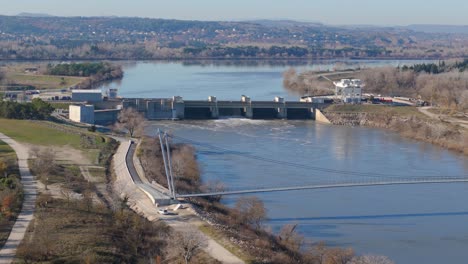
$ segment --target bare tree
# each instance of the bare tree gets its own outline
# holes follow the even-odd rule
[[[94,194],[92,190],[88,187],[83,193],[83,197],[82,200],[83,205],[87,211],[88,212],[90,212],[93,206],[93,198]]]
[[[2,80],[5,79],[5,74],[1,69],[0,71],[0,82],[4,81]]]
[[[226,187],[224,183],[218,180],[214,180],[216,181],[209,181],[202,187],[205,191],[210,193],[213,192],[222,192],[226,190]],[[206,198],[210,200],[210,201],[217,202],[218,202],[222,199],[222,195],[215,195],[217,196],[211,196]]]
[[[240,223],[248,224],[253,226],[257,230],[261,228],[262,222],[267,218],[267,212],[263,202],[259,198],[251,196],[252,197],[242,197],[238,199],[236,203],[235,208],[239,215]]]
[[[62,187],[60,192],[62,196],[66,201],[67,203],[67,207],[70,207],[70,203],[72,198],[73,198],[73,191],[67,188],[63,187]]]
[[[182,232],[177,233],[175,237],[172,241],[173,241],[173,245],[171,246],[172,252],[168,252],[174,256],[182,256],[186,264],[188,264],[193,257],[203,248],[206,247],[206,239],[201,235],[199,231],[195,230],[190,226],[184,227]]]
[[[354,256],[354,251],[351,249],[333,248],[331,248],[327,250],[327,263],[334,264],[345,264],[349,263]]]
[[[297,229],[297,224],[287,224],[282,227],[282,228],[279,233],[278,238],[283,245],[284,245],[291,250],[297,252],[299,252],[302,246],[304,241],[304,237],[298,233],[297,234],[296,227]]]
[[[45,185],[45,189],[47,190],[48,183],[50,174],[53,174],[56,168],[55,153],[52,149],[45,149],[41,150],[37,148],[33,148],[31,155],[34,159],[32,169]]]
[[[144,116],[133,108],[125,108],[119,113],[118,120],[118,124],[122,127],[126,129],[130,135],[130,137],[133,137],[135,133],[139,132],[139,131],[143,126],[143,122],[145,121]]]
[[[0,160],[0,176],[8,177],[7,176],[7,165],[4,161]]]

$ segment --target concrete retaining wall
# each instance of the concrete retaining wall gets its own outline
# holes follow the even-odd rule
[[[331,124],[331,122],[319,109],[315,109],[315,119],[316,121],[328,124]]]

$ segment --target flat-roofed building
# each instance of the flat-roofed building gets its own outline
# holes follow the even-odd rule
[[[86,90],[74,89],[76,90],[72,90],[72,101],[77,102],[91,102],[89,103],[95,102],[99,102],[103,101],[102,91],[100,89],[90,90]]]
[[[341,99],[344,103],[352,103],[357,104],[361,103],[362,90],[363,84],[361,80],[359,79],[343,79],[339,82],[334,82],[335,88],[335,96],[337,99]]]
[[[91,124],[95,124],[94,115],[94,106],[92,105],[70,105],[69,108],[69,119],[75,122]]]

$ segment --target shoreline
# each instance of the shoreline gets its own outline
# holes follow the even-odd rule
[[[418,116],[414,113],[404,114],[400,114],[384,112],[390,110],[384,106],[379,107],[385,107],[384,111],[377,113],[363,111],[357,112],[347,111],[349,112],[342,112],[326,111],[323,113],[332,125],[345,126],[358,126],[370,128],[382,129],[396,133],[401,137],[415,140],[419,142],[425,142],[466,157],[468,156],[468,146],[465,146],[468,142],[464,142],[464,138],[468,138],[468,130],[459,125],[451,123],[447,121],[430,118],[425,118]],[[444,133],[441,137],[436,133]],[[442,132],[433,130],[442,130]]]
[[[35,59],[8,59],[0,58],[0,62],[40,62],[63,61],[71,62],[72,61],[114,61],[118,62],[125,61],[165,61],[169,62],[174,61],[204,61],[202,60],[213,61],[305,61],[309,62],[318,61],[345,61],[354,60],[358,61],[373,60],[383,60],[387,61],[396,60],[415,60],[419,61],[430,60],[439,60],[458,59],[461,57],[445,57],[440,57],[366,57],[322,57],[302,58],[296,57],[292,58],[264,57],[236,58],[214,57],[189,57],[183,58],[179,57],[161,58],[75,58],[69,59],[71,58]]]

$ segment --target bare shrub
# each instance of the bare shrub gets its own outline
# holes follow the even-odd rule
[[[186,226],[182,228],[183,231],[178,233],[174,235],[172,245],[170,246],[170,250],[169,255],[176,259],[181,258],[186,264],[190,262],[193,257],[203,248],[207,246],[205,238],[201,235],[199,231],[195,230],[192,227]]]
[[[263,202],[259,198],[251,196],[253,197],[242,197],[238,199],[235,206],[235,210],[238,212],[239,220],[240,224],[245,224],[253,226],[256,230],[260,229],[264,220],[266,220],[267,212]]]
[[[383,256],[365,255],[363,256],[357,256],[353,258],[352,259],[349,263],[350,264],[394,264],[394,262],[387,257]]]
[[[119,113],[117,127],[121,127],[127,130],[130,136],[131,137],[132,137],[137,133],[141,132],[145,119],[143,115],[133,108],[125,108]]]

